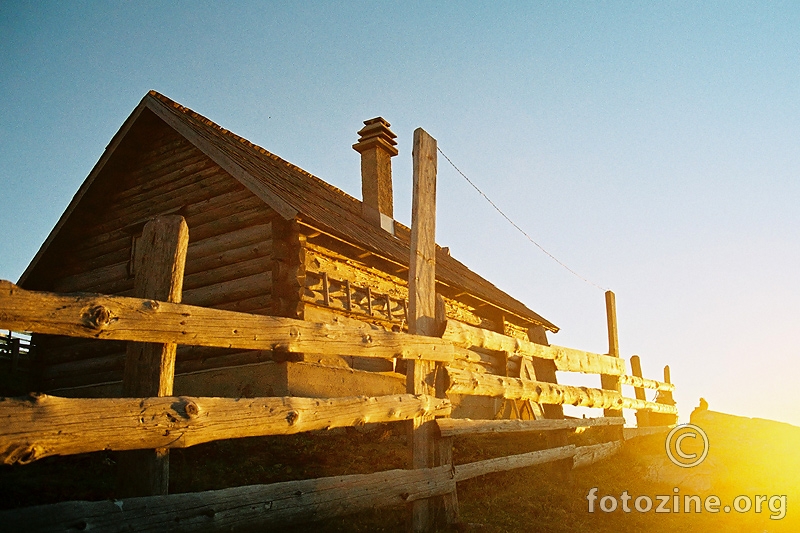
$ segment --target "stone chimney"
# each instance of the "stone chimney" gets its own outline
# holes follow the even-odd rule
[[[389,128],[390,124],[380,116],[364,122],[365,126],[358,133],[360,137],[358,142],[352,148],[361,154],[362,194],[362,217],[369,222],[389,232],[394,235],[392,177],[391,168],[391,157],[396,156],[399,151],[395,148],[396,142],[396,136]]]

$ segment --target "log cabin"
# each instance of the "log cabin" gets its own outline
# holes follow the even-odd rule
[[[181,214],[190,228],[182,300],[187,304],[321,322],[339,322],[365,328],[406,329],[410,229],[393,219],[391,158],[398,153],[390,124],[380,117],[365,121],[354,148],[361,156],[362,198],[361,201],[153,90],[146,95],[118,131],[17,283],[30,290],[133,295],[133,256],[145,222],[161,214]],[[405,375],[397,362],[336,356],[303,355],[180,346],[176,357],[175,395],[246,397],[295,395],[313,397],[392,394],[405,392]],[[557,327],[450,256],[446,248],[436,247],[436,285],[440,310],[448,318],[542,344]],[[35,335],[36,355],[33,389],[62,396],[119,397],[125,354],[125,343]],[[462,362],[472,368],[504,375],[520,375],[509,358],[487,353],[482,361]],[[556,381],[552,361],[541,360],[536,372],[541,380]],[[497,415],[498,401],[480,407],[489,418]]]

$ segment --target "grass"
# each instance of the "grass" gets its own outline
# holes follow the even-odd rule
[[[764,458],[772,448],[756,438],[747,450],[728,436],[724,447],[712,432],[713,449],[703,479],[711,485],[697,488],[698,479],[687,477],[685,469],[664,467],[664,435],[630,440],[619,454],[585,469],[570,471],[556,465],[533,467],[489,475],[459,483],[458,496],[464,530],[487,532],[605,532],[740,531],[745,532],[800,531],[800,520],[792,505],[800,495],[797,470],[785,472],[796,464]],[[301,435],[221,441],[170,452],[170,492],[178,493],[291,480],[371,472],[404,467],[409,457],[405,429],[400,424]],[[70,457],[47,458],[30,465],[0,467],[0,508],[11,508],[68,500],[114,498],[116,469],[115,453],[102,452]],[[782,520],[770,520],[766,506],[762,513],[626,513],[620,507],[614,512],[602,512],[597,501],[595,513],[588,512],[587,493],[595,486],[599,497],[613,495],[618,499],[624,490],[633,496],[673,495],[676,486],[681,496],[718,494],[724,502],[731,502],[736,495],[788,494],[788,515]],[[456,464],[539,449],[555,444],[543,436],[478,436],[455,439],[454,454]],[[401,508],[385,508],[314,524],[300,525],[289,531],[352,532],[405,532],[405,511]],[[578,445],[590,443],[603,436],[598,432],[569,437]],[[654,466],[661,465],[661,475],[653,477]],[[785,451],[795,449],[784,444]]]

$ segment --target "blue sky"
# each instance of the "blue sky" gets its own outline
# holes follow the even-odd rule
[[[800,322],[800,216],[796,207],[800,198],[800,6],[790,2],[536,2],[386,3],[370,2],[237,3],[4,2],[0,8],[0,278],[16,281],[118,128],[149,88],[157,90],[359,198],[359,155],[351,149],[363,120],[383,115],[398,135],[400,154],[394,161],[396,219],[410,223],[412,131],[421,126],[435,137],[443,151],[534,239],[584,277],[617,293],[621,353],[641,355],[646,376],[658,377],[664,364],[670,364],[684,418],[704,395],[715,410],[800,423],[792,392],[800,375],[800,350],[794,336]],[[437,238],[453,255],[562,328],[551,343],[600,352],[607,350],[603,292],[571,275],[518,235],[445,161],[440,159]]]

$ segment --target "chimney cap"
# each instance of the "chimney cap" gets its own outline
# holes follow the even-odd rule
[[[381,117],[378,117],[364,121],[365,127],[358,132],[360,136],[358,143],[353,145],[353,149],[360,153],[377,146],[381,146],[385,150],[392,156],[398,155],[398,151],[396,147],[397,142],[395,141],[396,135],[389,129],[390,123]]]

